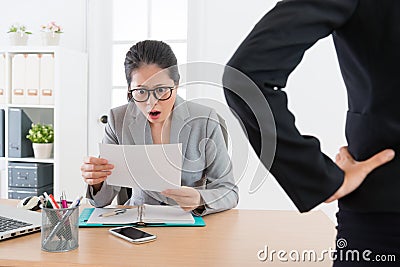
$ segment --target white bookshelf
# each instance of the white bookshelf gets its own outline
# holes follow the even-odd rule
[[[5,72],[6,80],[5,101],[0,104],[0,108],[5,110],[5,157],[0,157],[0,198],[8,198],[8,162],[21,162],[54,163],[54,182],[54,194],[57,199],[64,189],[69,200],[75,199],[77,195],[82,195],[85,187],[80,172],[80,166],[84,157],[87,153],[87,54],[60,47],[0,47],[0,55],[5,54],[6,62]],[[54,54],[54,104],[50,105],[30,104],[18,104],[12,103],[12,57],[17,54]],[[16,158],[8,157],[8,127],[9,123],[8,114],[10,108],[20,108],[24,110],[34,123],[51,123],[54,127],[54,134],[53,159],[36,159],[32,157],[24,158]]]
[[[44,159],[37,159],[33,157],[14,158],[10,158],[10,157],[6,159],[10,162],[22,162],[45,163],[55,163],[54,158]]]
[[[55,106],[53,105],[40,105],[32,104],[34,105],[30,104],[7,104],[8,108],[32,108],[49,109],[54,109]]]

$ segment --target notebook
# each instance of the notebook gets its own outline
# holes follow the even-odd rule
[[[11,206],[4,205],[0,205],[0,241],[10,238],[34,232],[39,231],[41,226],[41,214],[37,212],[30,211],[21,209]]]
[[[83,210],[80,216],[79,223],[80,227],[109,226],[130,225],[155,226],[205,226],[204,220],[200,217],[194,216],[189,212],[183,211],[180,207],[172,206],[150,205],[144,204],[143,209],[135,208],[128,209],[123,213],[107,217],[101,217],[100,215],[119,209],[101,208],[87,208]]]

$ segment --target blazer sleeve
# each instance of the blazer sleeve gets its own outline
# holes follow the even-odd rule
[[[94,194],[92,186],[88,185],[86,192],[86,198],[89,200],[90,204],[96,207],[103,207],[111,204],[112,201],[122,188],[117,186],[108,185],[106,181],[104,181],[102,186],[100,190],[95,194]],[[108,116],[108,122],[105,128],[105,134],[102,142],[106,144],[119,144],[117,136],[115,132],[115,119],[112,109]]]
[[[198,213],[198,209],[194,210],[194,213],[201,216],[226,210],[233,208],[238,204],[238,191],[233,174],[232,165],[226,146],[223,135],[216,112],[212,110],[209,116],[206,128],[207,141],[205,145],[206,163],[206,168],[204,172],[206,179],[206,189],[199,189],[204,206],[204,210]]]
[[[314,137],[300,134],[295,125],[295,119],[287,106],[287,97],[283,89],[290,74],[301,61],[306,50],[319,40],[331,34],[335,29],[339,29],[350,19],[359,1],[355,0],[288,0],[280,2],[258,22],[254,28],[239,47],[227,65],[236,69],[248,76],[257,86],[268,101],[274,118],[276,130],[276,152],[270,171],[301,212],[307,211],[329,198],[343,183],[344,174],[338,166],[320,151],[320,142]],[[230,107],[236,112],[248,134],[248,139],[256,152],[260,157],[261,141],[268,142],[261,139],[261,134],[255,117],[249,106],[238,96],[246,93],[246,88],[226,69],[223,78],[226,99]],[[264,164],[272,159],[259,158]],[[263,107],[254,107],[257,111]]]

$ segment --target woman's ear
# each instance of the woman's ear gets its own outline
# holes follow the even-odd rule
[[[127,90],[127,97],[128,103],[133,101],[132,96],[132,94],[130,90],[131,90],[131,87],[129,83]]]
[[[128,91],[127,96],[127,98],[128,102],[132,102],[132,96],[131,92]]]

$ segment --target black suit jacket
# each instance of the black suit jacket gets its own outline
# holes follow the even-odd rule
[[[277,138],[276,155],[270,170],[300,211],[307,211],[329,198],[342,185],[344,173],[320,150],[319,142],[315,137],[301,135],[296,129],[293,116],[287,108],[287,97],[283,90],[289,75],[300,62],[306,50],[319,40],[329,35],[333,37],[342,73],[348,93],[348,109],[346,125],[346,136],[350,153],[357,160],[365,160],[383,149],[391,148],[400,154],[400,76],[398,64],[400,60],[400,0],[287,0],[281,2],[261,19],[237,50],[228,64],[246,74],[254,81],[268,101],[275,119]],[[349,195],[339,200],[339,205],[342,209],[366,212],[400,212],[400,159],[396,155],[394,160],[374,170],[359,188]],[[253,115],[240,97],[225,89],[228,104],[237,112],[248,132],[250,141],[256,152],[259,153],[261,141],[257,123]],[[246,93],[246,89],[235,83],[235,79],[225,72],[224,77],[224,85],[233,89],[240,94]],[[315,66],[316,76],[319,66]],[[268,159],[260,158],[264,162]]]

